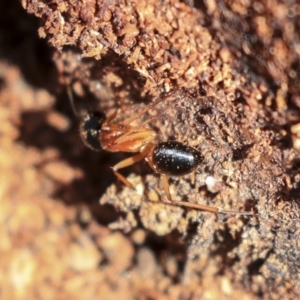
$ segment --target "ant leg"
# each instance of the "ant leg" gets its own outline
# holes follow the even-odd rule
[[[158,104],[158,103],[162,102],[162,99],[160,100],[155,103],[150,104],[140,112],[135,115],[124,122],[123,121],[123,125],[128,125],[134,121],[135,120],[142,116],[144,114],[154,106],[154,104]]]
[[[156,136],[155,132],[153,130],[141,128],[141,132],[140,129],[131,131],[122,135],[117,139],[114,142],[114,144],[118,144],[126,142],[135,141],[139,141],[139,142],[144,144],[145,142],[149,140],[149,142],[153,140]]]
[[[121,134],[123,135],[114,142],[118,142],[121,139],[127,136],[134,134],[136,131],[137,133],[137,129],[135,128],[130,128],[132,129],[128,131],[123,134]],[[155,119],[155,117],[151,117],[149,118],[139,125],[139,128],[143,128],[143,126],[150,122],[154,119]],[[127,124],[126,126],[128,126]]]
[[[166,175],[162,174],[161,176],[161,180],[163,185],[163,187],[168,199],[171,201],[172,201],[171,195],[170,194],[170,190],[168,178]]]
[[[134,187],[123,175],[118,172],[118,170],[129,166],[134,164],[137,162],[142,160],[148,155],[150,147],[146,147],[142,152],[136,155],[129,158],[123,160],[111,168],[113,171],[116,177],[120,180],[127,186],[130,188],[134,189]]]
[[[211,212],[216,214],[223,213],[221,214],[226,214],[243,215],[252,216],[255,214],[252,212],[241,212],[237,211],[225,210],[222,209],[217,207],[199,204],[195,204],[187,202],[179,201],[173,201],[175,202],[171,202],[168,204],[175,205],[176,205],[190,208],[200,210]]]
[[[212,206],[201,204],[196,204],[187,202],[179,201],[172,201],[171,195],[170,194],[168,177],[165,174],[161,175],[161,178],[166,195],[170,202],[167,204],[173,205],[186,207],[198,210],[206,211],[211,212],[217,214],[221,213],[223,214],[244,215],[250,216],[254,216],[254,212],[241,212],[228,210],[224,210],[224,209]],[[168,202],[163,202],[166,203]]]
[[[171,195],[170,194],[168,177],[162,173],[161,178],[163,185],[164,190],[170,202],[162,202],[172,205],[187,207],[189,208],[211,212],[217,214],[221,213],[224,214],[228,214],[245,215],[252,216],[255,214],[252,212],[241,212],[228,210],[224,210],[224,209],[212,206],[210,206],[202,204],[196,204],[187,202],[179,201],[172,201]]]
[[[191,175],[191,183],[194,187],[195,183],[195,172],[192,172]]]
[[[151,109],[157,105],[162,102],[167,98],[175,94],[177,92],[173,92],[171,93],[165,97],[161,97],[158,101],[154,102],[155,100],[154,98],[152,103],[151,103],[145,108],[140,112],[136,114],[136,115],[124,122],[123,123],[124,125],[128,125],[132,122],[137,119],[149,110]],[[173,100],[176,99],[175,96]],[[159,98],[158,96],[155,98]]]
[[[164,201],[162,202],[166,204],[179,206],[186,207],[198,210],[206,211],[211,212],[217,214],[221,213],[222,214],[244,215],[248,216],[252,216],[256,215],[255,213],[251,212],[241,212],[237,211],[225,210],[221,208],[216,207],[202,204],[198,204],[180,201],[172,201],[170,194],[169,187],[168,177],[165,175],[161,175],[162,183],[163,181],[163,186],[169,200],[169,202]]]
[[[134,189],[134,188],[133,184],[128,181],[123,175],[118,172],[113,170],[114,173],[116,177],[128,187],[132,189]]]

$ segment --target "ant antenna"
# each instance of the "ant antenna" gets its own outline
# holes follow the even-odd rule
[[[166,100],[166,99],[170,99],[171,96],[176,95],[174,94],[178,91],[174,91],[170,93],[169,93],[166,95],[161,96],[157,96],[153,99],[152,103],[151,103],[145,108],[137,114],[127,120],[122,124],[127,125],[128,125],[151,109],[160,103]],[[151,121],[152,117],[147,120],[142,124],[145,124],[150,121]],[[176,99],[176,97],[175,96],[172,100]],[[160,99],[158,100],[156,102],[156,99]]]
[[[73,112],[76,117],[79,117],[79,115],[76,109],[74,101],[74,98],[69,84],[65,87],[67,88],[67,92],[69,99],[71,107]]]

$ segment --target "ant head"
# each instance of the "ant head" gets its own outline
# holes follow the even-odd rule
[[[89,112],[84,116],[80,125],[80,134],[82,139],[86,146],[87,146],[93,150],[98,151],[102,150],[102,147],[100,141],[100,134],[102,127],[102,125],[106,118],[106,115],[102,112],[98,111],[96,112]]]

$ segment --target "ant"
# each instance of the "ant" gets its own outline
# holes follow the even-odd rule
[[[171,204],[214,213],[234,214],[243,215],[255,215],[251,212],[241,212],[226,210],[216,207],[179,201],[173,201],[170,194],[168,176],[178,177],[194,173],[204,159],[200,151],[195,148],[178,141],[171,140],[164,142],[159,142],[155,131],[145,126],[155,117],[151,117],[138,126],[131,125],[132,123],[165,99],[168,95],[156,101],[155,100],[145,108],[131,118],[119,123],[115,121],[118,114],[117,110],[107,117],[104,112],[98,111],[89,111],[82,119],[80,126],[80,135],[85,145],[95,151],[105,150],[111,152],[118,152],[139,153],[124,160],[111,167],[116,177],[130,188],[134,189],[134,187],[118,170],[134,164],[144,159],[155,173],[159,174],[166,194],[169,201],[167,204]],[[74,105],[74,101],[70,90],[68,87],[68,93],[74,113],[78,116]]]

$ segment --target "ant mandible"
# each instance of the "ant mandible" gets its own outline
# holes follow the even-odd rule
[[[134,189],[134,187],[118,170],[134,164],[144,159],[154,171],[155,173],[160,174],[164,190],[169,200],[172,201],[169,189],[169,184],[168,177],[173,176],[180,177],[194,172],[204,159],[200,151],[195,148],[178,141],[173,141],[159,142],[155,131],[145,126],[154,118],[152,117],[143,122],[140,126],[136,126],[130,125],[135,121],[156,105],[164,100],[165,96],[159,100],[150,104],[144,109],[130,118],[120,123],[116,123],[117,110],[108,117],[102,112],[89,112],[83,119],[80,126],[80,134],[85,144],[93,150],[105,150],[111,152],[121,152],[138,153],[131,157],[123,160],[112,167],[111,168],[118,179],[122,181],[128,187]],[[216,207],[199,204],[193,204],[181,201],[174,201],[172,204],[215,213],[224,213],[246,215],[253,215],[253,212],[241,212],[226,210]]]

